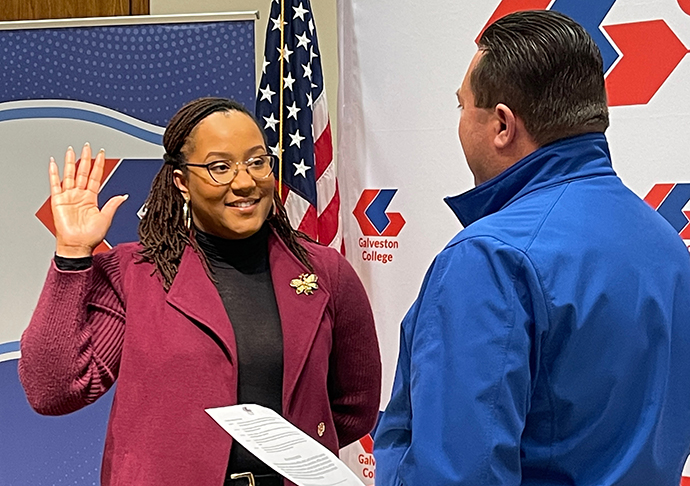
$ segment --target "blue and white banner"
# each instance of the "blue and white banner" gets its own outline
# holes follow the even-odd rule
[[[60,165],[67,146],[81,147],[87,140],[95,149],[106,148],[106,180],[99,197],[102,203],[113,195],[127,193],[131,196],[118,212],[102,248],[137,239],[138,216],[153,179],[162,164],[162,135],[169,118],[186,102],[202,96],[230,97],[252,108],[255,102],[255,79],[254,14],[219,14],[207,15],[0,23],[0,171],[0,249],[0,436],[0,485],[99,484],[100,458],[112,393],[85,409],[65,417],[41,417],[30,409],[17,378],[20,337],[35,307],[55,247],[49,212],[48,158],[53,155]]]

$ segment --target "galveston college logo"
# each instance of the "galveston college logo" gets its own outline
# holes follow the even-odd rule
[[[405,220],[400,213],[386,211],[398,189],[365,189],[361,195],[353,212],[364,237],[359,238],[358,245],[362,249],[361,256],[362,260],[368,262],[379,262],[385,264],[393,261],[393,255],[390,251],[398,248],[398,242],[396,238],[405,224]]]
[[[690,183],[662,183],[654,186],[644,199],[647,203],[669,222],[679,234],[690,249]]]
[[[605,19],[617,0],[502,0],[484,28],[499,18],[516,11],[532,9],[554,10],[569,16],[582,25],[596,42],[602,54],[606,76],[606,85],[610,106],[641,105],[647,104],[658,91],[689,51],[674,33],[665,21],[660,19],[611,25],[606,24]],[[685,14],[690,15],[690,0],[677,0],[678,5]]]

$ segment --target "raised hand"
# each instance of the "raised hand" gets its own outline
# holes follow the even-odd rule
[[[107,201],[102,209],[98,209],[98,197],[105,160],[105,150],[99,151],[91,170],[91,149],[88,143],[83,146],[79,168],[76,168],[76,154],[70,146],[65,155],[64,173],[62,184],[60,181],[58,168],[55,161],[51,156],[49,168],[49,176],[51,192],[51,205],[56,231],[56,254],[65,257],[81,257],[90,256],[95,248],[103,241],[118,207],[127,199],[128,195],[116,196]]]

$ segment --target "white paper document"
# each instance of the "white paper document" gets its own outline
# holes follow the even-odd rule
[[[272,410],[255,404],[244,404],[225,407],[206,409],[207,413],[238,442],[267,465],[286,478],[299,486],[365,486],[352,471],[329,450]]]

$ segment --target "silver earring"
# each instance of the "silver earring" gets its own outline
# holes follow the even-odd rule
[[[183,214],[183,218],[185,226],[188,231],[191,229],[192,219],[191,211],[189,207],[190,203],[186,198],[182,209]]]

